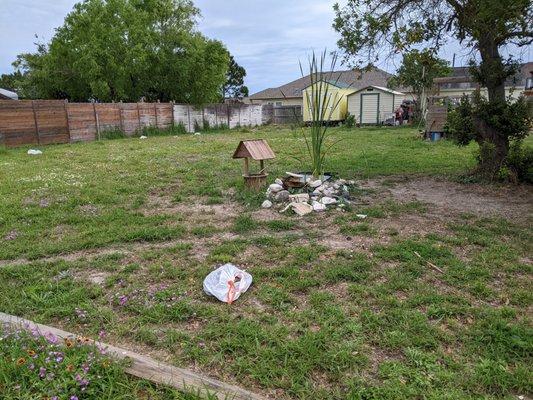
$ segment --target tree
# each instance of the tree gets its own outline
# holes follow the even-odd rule
[[[48,98],[64,98],[75,101],[137,101],[141,99],[183,102],[198,104],[216,101],[226,74],[229,58],[229,54],[221,42],[208,39],[195,30],[199,11],[190,0],[85,0],[76,4],[48,45],[40,42],[36,53],[20,55],[14,65],[25,77],[27,92],[31,87],[31,97]]]
[[[422,105],[422,95],[425,90],[429,90],[433,85],[433,78],[448,75],[451,71],[446,61],[437,57],[434,52],[428,49],[420,51],[415,49],[404,54],[401,65],[397,71],[395,76],[389,80],[389,85],[393,87],[410,87],[416,98],[416,108],[415,110],[416,116],[420,117],[420,113]]]
[[[246,70],[235,61],[233,56],[230,55],[229,67],[226,76],[226,81],[222,88],[222,99],[231,98],[240,98],[248,96],[249,92],[248,88],[244,84],[244,79],[246,75]]]
[[[506,102],[505,89],[505,80],[517,72],[517,63],[511,57],[504,59],[499,51],[507,45],[528,46],[533,42],[533,2],[529,0],[349,0],[342,9],[337,3],[334,7],[336,14],[334,27],[341,35],[338,45],[344,50],[348,59],[355,60],[356,65],[364,64],[369,65],[384,57],[391,56],[418,47],[423,47],[435,53],[451,39],[455,39],[479,56],[479,64],[473,59],[471,63],[471,72],[474,79],[488,90],[488,105],[484,107],[494,112],[501,112],[505,115],[510,104]],[[504,165],[508,153],[510,141],[521,136],[521,132],[510,132],[501,128],[501,120],[496,124],[491,122],[493,114],[482,115],[475,113],[475,139],[479,144],[490,143],[493,147],[493,165]]]

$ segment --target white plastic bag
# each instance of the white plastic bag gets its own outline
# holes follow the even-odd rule
[[[215,297],[221,301],[230,304],[239,298],[241,293],[246,292],[252,283],[252,276],[248,273],[238,268],[234,265],[229,263],[222,266],[208,274],[204,280],[203,284],[203,288],[206,293]]]
[[[31,150],[28,150],[27,154],[30,155],[41,155],[42,153],[42,151],[34,149],[29,149]]]

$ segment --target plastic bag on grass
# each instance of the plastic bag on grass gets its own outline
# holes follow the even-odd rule
[[[215,297],[221,301],[230,304],[239,298],[241,293],[246,292],[252,283],[252,276],[248,273],[238,268],[234,265],[228,263],[211,272],[204,280],[203,284],[203,288],[206,293]]]

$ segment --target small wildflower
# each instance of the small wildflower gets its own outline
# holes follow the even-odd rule
[[[58,338],[53,333],[49,332],[47,332],[44,336],[49,342],[53,344],[57,344],[58,342]]]
[[[101,330],[98,335],[101,340],[106,336],[106,332],[103,330]]]
[[[27,349],[27,352],[30,357],[34,357],[36,354],[37,353],[33,350],[29,349],[28,351]]]
[[[46,375],[46,368],[42,367],[40,367],[39,372],[39,376],[40,378],[44,378]]]
[[[74,366],[71,364],[69,364],[66,368],[67,371],[70,372],[74,371]]]
[[[79,400],[77,396],[74,395],[70,397],[70,400]]]
[[[68,348],[70,348],[74,346],[74,342],[70,339],[67,338],[63,341],[65,342],[65,346]]]
[[[18,359],[16,363],[19,366],[21,366],[25,364],[26,363],[26,359],[22,357]]]
[[[124,306],[126,305],[128,301],[128,297],[124,295],[121,295],[119,298],[119,302],[120,306]]]

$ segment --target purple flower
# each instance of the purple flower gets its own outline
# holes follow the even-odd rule
[[[100,339],[102,339],[106,336],[106,332],[103,330],[101,330],[98,335]]]
[[[39,376],[40,378],[44,378],[46,375],[46,368],[42,367],[40,367],[39,372]]]
[[[44,336],[49,342],[53,344],[57,344],[58,342],[58,338],[53,333],[49,332],[46,332]]]
[[[79,400],[77,396],[74,395],[70,397],[70,400]]]
[[[119,298],[119,303],[121,306],[125,306],[128,300],[128,297],[124,295],[121,295]]]

